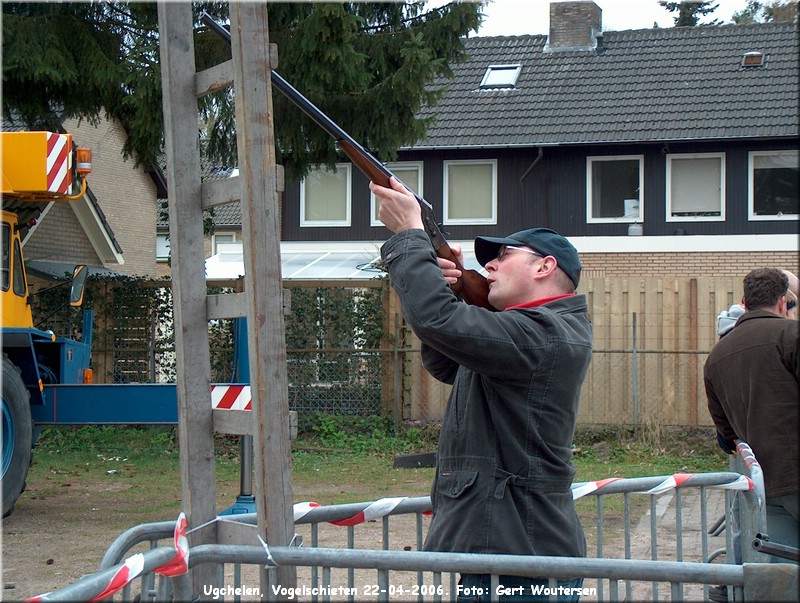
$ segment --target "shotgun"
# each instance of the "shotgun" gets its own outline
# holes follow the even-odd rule
[[[271,83],[293,104],[301,110],[336,141],[339,147],[360,170],[372,181],[382,186],[390,188],[390,177],[397,177],[376,158],[276,72],[271,70]],[[463,267],[450,247],[436,222],[431,204],[427,201],[406,187],[415,197],[420,205],[424,226],[438,257],[447,259],[455,263],[462,275],[452,287],[453,291],[469,304],[495,310],[488,301],[489,288],[486,279],[475,270],[468,270]],[[230,44],[231,40],[230,32],[212,18],[204,11],[199,18],[202,22]]]

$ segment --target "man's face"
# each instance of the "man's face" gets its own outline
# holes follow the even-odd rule
[[[489,287],[488,301],[499,310],[536,299],[537,281],[535,277],[539,265],[544,261],[543,257],[527,247],[510,247],[503,246],[498,253],[498,257],[486,263],[485,267],[488,273],[487,280]]]

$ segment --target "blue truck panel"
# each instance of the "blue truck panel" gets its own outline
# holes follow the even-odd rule
[[[178,424],[177,389],[175,384],[160,384],[136,383],[132,384],[87,384],[75,385],[65,384],[45,385],[42,394],[43,404],[31,407],[32,423],[37,426],[58,425],[81,425],[98,424],[139,425]],[[245,384],[226,384],[211,385],[209,391],[209,405],[213,405],[212,398],[217,400],[216,407],[221,409],[242,408],[250,398],[249,386]]]
[[[176,384],[101,384],[73,385],[57,384],[45,386],[43,393],[44,405],[32,406],[31,411],[33,423],[37,425],[127,424],[178,424]]]

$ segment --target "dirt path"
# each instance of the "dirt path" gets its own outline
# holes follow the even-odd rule
[[[71,584],[84,575],[96,572],[107,549],[121,534],[130,528],[144,523],[176,519],[180,511],[180,481],[171,476],[153,476],[159,490],[134,485],[122,472],[98,478],[71,471],[44,470],[40,467],[17,503],[13,513],[2,521],[2,601],[21,601]],[[387,471],[386,482],[381,488],[389,497],[398,495],[419,496],[429,493],[430,479],[417,477],[414,471]],[[382,532],[380,523],[370,523],[358,530],[356,545],[365,548],[380,547]],[[346,546],[346,528],[322,524],[320,546]],[[392,548],[416,547],[415,532],[398,522],[392,526]],[[239,485],[237,481],[217,484],[217,508],[224,509],[235,503]],[[321,500],[309,492],[309,487],[295,483],[294,497],[296,501]],[[337,489],[337,496],[346,496],[351,485],[341,484]],[[308,528],[300,531],[308,545],[312,542]],[[354,492],[348,500],[356,502],[364,499]]]
[[[116,482],[101,484],[71,480],[53,488],[53,483],[46,483],[30,489],[21,499],[15,512],[3,521],[3,580],[2,601],[20,601],[70,584],[85,574],[96,571],[107,548],[120,534],[134,525],[178,517],[178,503],[158,506],[147,500],[146,494]],[[656,512],[658,516],[658,559],[675,560],[676,541],[674,497],[669,493],[659,497]],[[699,504],[690,490],[683,495],[683,559],[689,561],[700,561]],[[416,524],[413,516],[394,516],[390,522],[390,549],[395,550],[417,550]],[[632,522],[631,550],[633,559],[651,559],[650,509]],[[381,520],[358,525],[354,533],[356,548],[379,549],[383,547],[383,528]],[[323,523],[319,530],[319,547],[347,547],[347,529]],[[415,573],[393,572],[390,579],[391,588],[411,593],[418,580]],[[375,570],[356,570],[353,583],[361,594],[377,581]],[[603,557],[623,557],[624,541],[621,533],[609,538],[604,546]],[[718,491],[711,494],[707,503],[708,519],[712,523],[722,511],[724,496]],[[245,586],[257,587],[259,583],[257,569],[244,567],[241,582]],[[348,583],[347,570],[332,569],[330,577],[330,585],[345,587]],[[633,591],[635,600],[651,597],[650,584],[634,583]],[[702,587],[688,586],[683,589],[687,601],[703,601]],[[298,568],[298,584],[313,584],[309,568]],[[298,530],[308,547],[312,542],[310,526],[299,526]],[[232,502],[236,492],[222,491],[220,509]],[[709,540],[709,552],[724,545],[724,536]],[[450,578],[446,575],[441,577],[445,596],[450,592]],[[425,574],[422,584],[434,586],[433,574]],[[669,598],[668,587],[660,586],[660,596]],[[410,596],[395,596],[391,600],[417,600]],[[595,554],[595,545],[592,541],[589,551],[590,557]],[[423,534],[427,529],[429,518],[425,517],[423,525]],[[586,596],[583,601],[599,600],[597,596]],[[620,594],[626,593],[624,582],[619,584]],[[597,582],[587,580],[584,586],[597,586]],[[608,598],[608,585],[600,588]],[[243,597],[242,600],[259,600],[259,597]],[[131,512],[135,508],[145,512]]]
[[[55,480],[33,485],[19,499],[13,513],[3,520],[2,561],[3,587],[1,596],[4,601],[21,600],[62,587],[73,582],[83,575],[97,571],[101,559],[107,548],[119,534],[140,522],[138,517],[147,517],[146,521],[177,517],[177,513],[156,512],[135,515],[128,511],[130,504],[142,504],[141,496],[123,483],[111,481],[105,484],[86,483],[73,479],[54,486]],[[147,506],[152,507],[153,501],[146,501]]]

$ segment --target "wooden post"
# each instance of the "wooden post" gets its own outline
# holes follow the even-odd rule
[[[234,3],[230,4],[231,30],[231,47],[233,52],[238,152],[241,184],[245,275],[245,292],[248,309],[248,343],[254,426],[253,438],[256,505],[260,534],[270,546],[288,546],[294,534],[287,376],[278,215],[278,173],[275,160],[270,69],[272,65],[268,38],[267,7],[265,3]],[[274,569],[274,584],[293,589],[296,585],[296,569],[291,565]],[[262,569],[261,584],[263,593],[268,591],[266,575]]]
[[[383,375],[381,388],[383,404],[382,411],[384,415],[393,417],[394,425],[396,429],[402,420],[402,410],[400,403],[398,384],[399,373],[397,364],[399,360],[397,350],[399,342],[394,318],[392,314],[391,289],[388,279],[383,281],[382,294],[383,328],[384,335],[381,340],[381,348],[394,350],[383,354]]]
[[[697,425],[698,421],[699,392],[697,374],[698,365],[697,352],[697,343],[698,339],[697,334],[698,329],[697,310],[697,279],[693,278],[689,280],[689,348],[691,352],[689,359],[689,378],[691,379],[689,391],[689,425]]]
[[[199,148],[197,140],[198,124],[195,82],[192,6],[188,3],[159,2],[158,8],[168,192],[169,196],[170,241],[173,260],[172,273],[177,374],[176,381],[179,423],[178,427],[182,489],[182,506],[190,529],[195,529],[189,537],[190,546],[216,542],[216,528],[214,522],[200,530],[196,528],[216,518],[216,498],[212,411],[210,401],[210,353],[207,327],[205,265]],[[203,564],[192,570],[193,592],[202,593],[204,587],[219,585],[214,564]]]

